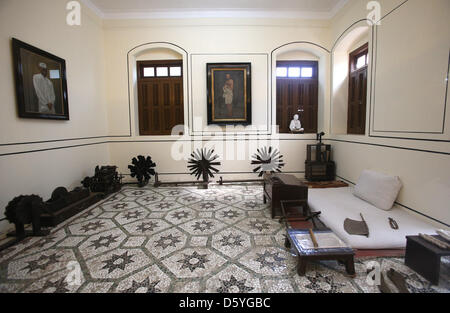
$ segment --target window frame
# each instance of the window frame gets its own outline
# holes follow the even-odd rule
[[[143,108],[140,102],[140,98],[139,89],[142,84],[160,81],[170,81],[174,82],[177,81],[181,81],[181,90],[182,94],[185,92],[184,87],[184,74],[183,59],[178,59],[176,60],[143,60],[136,61],[137,83],[137,94],[138,116],[138,126],[139,136],[163,136],[172,135],[172,132],[160,131],[144,130],[141,124],[143,116],[141,116]],[[154,67],[155,76],[151,77],[144,77],[144,69],[149,67]],[[181,67],[181,74],[178,76],[170,76],[170,67]],[[168,76],[157,76],[157,67],[166,67],[168,71]],[[181,110],[184,124],[184,105],[183,103]],[[184,103],[184,96],[182,100]],[[162,121],[160,118],[160,124]],[[183,132],[179,134],[182,135]],[[177,126],[173,125],[172,127]]]
[[[137,61],[138,80],[157,79],[163,79],[178,78],[183,77],[184,73],[183,64],[183,60],[153,60]],[[170,76],[170,67],[181,67],[181,76]],[[148,77],[144,76],[144,68],[148,68],[153,66],[155,75],[152,77]],[[157,76],[157,67],[166,67],[168,72],[168,76]]]
[[[281,60],[276,62],[276,68],[281,67],[285,67],[287,68],[287,72],[286,76],[280,76],[276,75],[276,79],[308,79],[306,80],[314,79],[318,78],[318,61],[290,61]],[[300,68],[300,76],[298,77],[289,77],[289,68],[293,68],[294,67]],[[311,77],[302,77],[301,75],[303,67],[304,68],[312,68],[313,74]]]
[[[350,53],[349,54],[350,61],[349,64],[349,72],[351,73],[362,69],[366,67],[368,67],[369,60],[368,56],[369,56],[369,49],[368,43],[366,43]],[[364,55],[366,56],[366,62],[364,66],[359,68],[357,68],[357,62],[359,58]]]

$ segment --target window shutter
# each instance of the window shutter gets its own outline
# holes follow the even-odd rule
[[[168,76],[158,76],[144,77],[144,68],[149,66],[157,68],[176,66],[182,69],[182,61],[167,60],[169,61],[142,61],[138,62],[138,94],[139,116],[139,125],[140,135],[171,135],[173,127],[184,123],[184,112],[183,79],[177,70],[174,76],[170,76],[171,71],[167,71]]]

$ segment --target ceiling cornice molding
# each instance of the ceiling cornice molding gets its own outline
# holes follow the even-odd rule
[[[201,18],[255,18],[278,19],[286,18],[289,19],[330,19],[330,13],[305,12],[285,11],[262,11],[248,10],[211,10],[197,11],[187,10],[185,11],[163,11],[141,12],[116,12],[118,13],[108,12],[104,13],[104,19],[178,19]]]
[[[94,12],[99,18],[104,19],[105,17],[103,12],[90,0],[81,0],[82,4],[86,6]]]
[[[229,9],[213,10],[207,9],[203,10],[199,9],[195,10],[183,10],[151,11],[119,11],[109,10],[103,11],[99,8],[90,0],[81,0],[83,3],[101,18],[105,20],[124,20],[128,19],[132,20],[145,19],[172,19],[217,18],[243,18],[286,19],[324,20],[331,20],[349,0],[340,0],[331,11],[327,12],[301,11],[291,10],[281,10],[277,11],[246,9]]]
[[[330,13],[331,15],[330,19],[336,16],[341,9],[350,1],[348,0],[340,0],[335,6]]]

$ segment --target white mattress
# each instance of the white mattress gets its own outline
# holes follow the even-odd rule
[[[320,220],[337,235],[354,249],[398,249],[406,247],[406,235],[418,235],[419,233],[430,234],[435,234],[435,228],[418,217],[404,209],[396,206],[390,211],[384,211],[352,195],[353,187],[345,188],[317,189],[309,189],[309,204],[311,211],[316,212],[321,211]],[[347,218],[360,221],[361,219],[360,214],[361,212],[369,228],[369,237],[348,234],[344,229],[344,220]],[[388,219],[390,216],[397,222],[399,229],[395,230],[390,227]]]

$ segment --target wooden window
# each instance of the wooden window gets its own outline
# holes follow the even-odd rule
[[[348,106],[348,113],[347,134],[365,134],[366,116],[367,88],[367,76],[368,54],[368,44],[365,44],[351,53],[349,57],[349,83]]]
[[[138,77],[138,95],[139,117],[139,125],[140,135],[171,135],[173,126],[184,124],[184,105],[182,69],[182,60],[167,60],[165,61],[137,61]]]
[[[295,114],[299,114],[301,123],[305,133],[317,133],[318,107],[318,61],[277,61],[277,123],[280,133],[291,133],[289,126]]]

